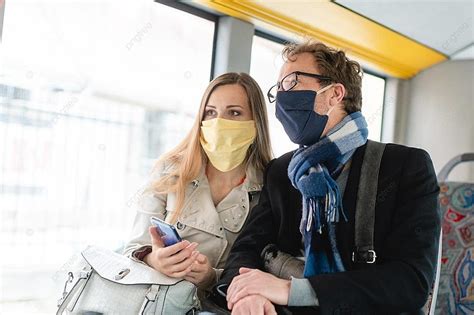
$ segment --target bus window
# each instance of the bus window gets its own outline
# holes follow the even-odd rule
[[[362,87],[362,112],[366,119],[369,131],[369,139],[379,141],[381,140],[382,126],[382,122],[384,110],[385,79],[369,73],[365,72],[363,76]]]
[[[118,249],[127,238],[134,215],[133,205],[156,158],[183,138],[186,131],[182,126],[191,124],[211,72],[214,22],[167,6],[149,1],[90,1],[62,2],[43,0],[41,1],[10,1],[5,12],[2,49],[3,74],[0,78],[0,189],[1,220],[0,235],[2,250],[1,313],[50,314],[55,312],[54,302],[58,293],[52,285],[63,280],[57,272],[69,257],[92,243]],[[32,281],[41,282],[42,286],[32,285]]]
[[[261,88],[266,100],[271,138],[272,146],[275,157],[277,157],[298,147],[289,140],[281,124],[275,116],[275,104],[269,103],[266,94],[269,88],[274,85],[278,77],[280,68],[283,63],[281,56],[283,45],[259,36],[253,36],[250,74],[257,81]]]

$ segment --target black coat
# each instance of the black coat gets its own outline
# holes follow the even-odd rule
[[[377,260],[375,264],[354,264],[351,260],[351,255],[354,248],[354,220],[359,179],[366,146],[358,148],[352,158],[352,162],[345,192],[343,198],[343,205],[349,221],[337,224],[337,237],[338,247],[347,271],[339,273],[319,275],[309,278],[318,298],[320,306],[309,310],[313,314],[382,314],[410,312],[416,313],[425,303],[434,279],[440,229],[440,220],[437,203],[439,189],[431,160],[428,154],[423,150],[387,143],[381,162],[378,184],[374,238]],[[265,175],[264,184],[259,203],[253,210],[243,230],[235,243],[229,256],[219,284],[229,284],[242,266],[263,269],[263,262],[259,255],[267,244],[274,243],[280,250],[296,256],[301,254],[302,238],[299,228],[301,216],[301,195],[291,184],[287,175],[287,168],[292,156],[292,151],[269,163]],[[309,308],[292,308],[294,312],[307,312]]]

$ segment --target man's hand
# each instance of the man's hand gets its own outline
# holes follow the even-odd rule
[[[227,296],[228,308],[232,309],[235,304],[240,300],[250,295],[260,295],[273,303],[281,305],[287,305],[290,291],[291,281],[278,278],[268,273],[256,269],[240,268],[239,271],[240,275],[235,277],[231,283],[227,291]]]
[[[232,310],[232,315],[276,315],[277,313],[272,303],[267,299],[260,295],[250,295],[243,298],[237,302]]]

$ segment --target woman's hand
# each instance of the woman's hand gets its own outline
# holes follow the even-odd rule
[[[184,277],[184,279],[191,282],[197,286],[205,288],[212,284],[216,281],[216,274],[209,262],[207,256],[203,255],[204,254],[199,254],[197,258],[194,262],[191,267],[191,271]]]
[[[190,243],[189,241],[185,240],[170,246],[165,247],[162,240],[155,227],[150,227],[149,232],[152,244],[152,252],[145,256],[143,260],[146,264],[160,272],[170,277],[177,278],[182,278],[191,272],[194,263],[199,256],[199,252],[195,250],[198,245],[197,243]]]

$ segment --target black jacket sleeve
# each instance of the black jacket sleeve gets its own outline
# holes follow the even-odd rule
[[[437,198],[439,190],[436,177],[430,157],[425,151],[418,149],[410,149],[407,154],[398,184],[395,209],[392,215],[392,224],[383,241],[383,255],[378,263],[366,269],[353,270],[340,273],[314,276],[309,279],[316,293],[319,300],[321,314],[331,314],[345,310],[358,314],[383,314],[398,313],[417,310],[423,306],[433,283],[436,263],[440,228],[440,221]]]

